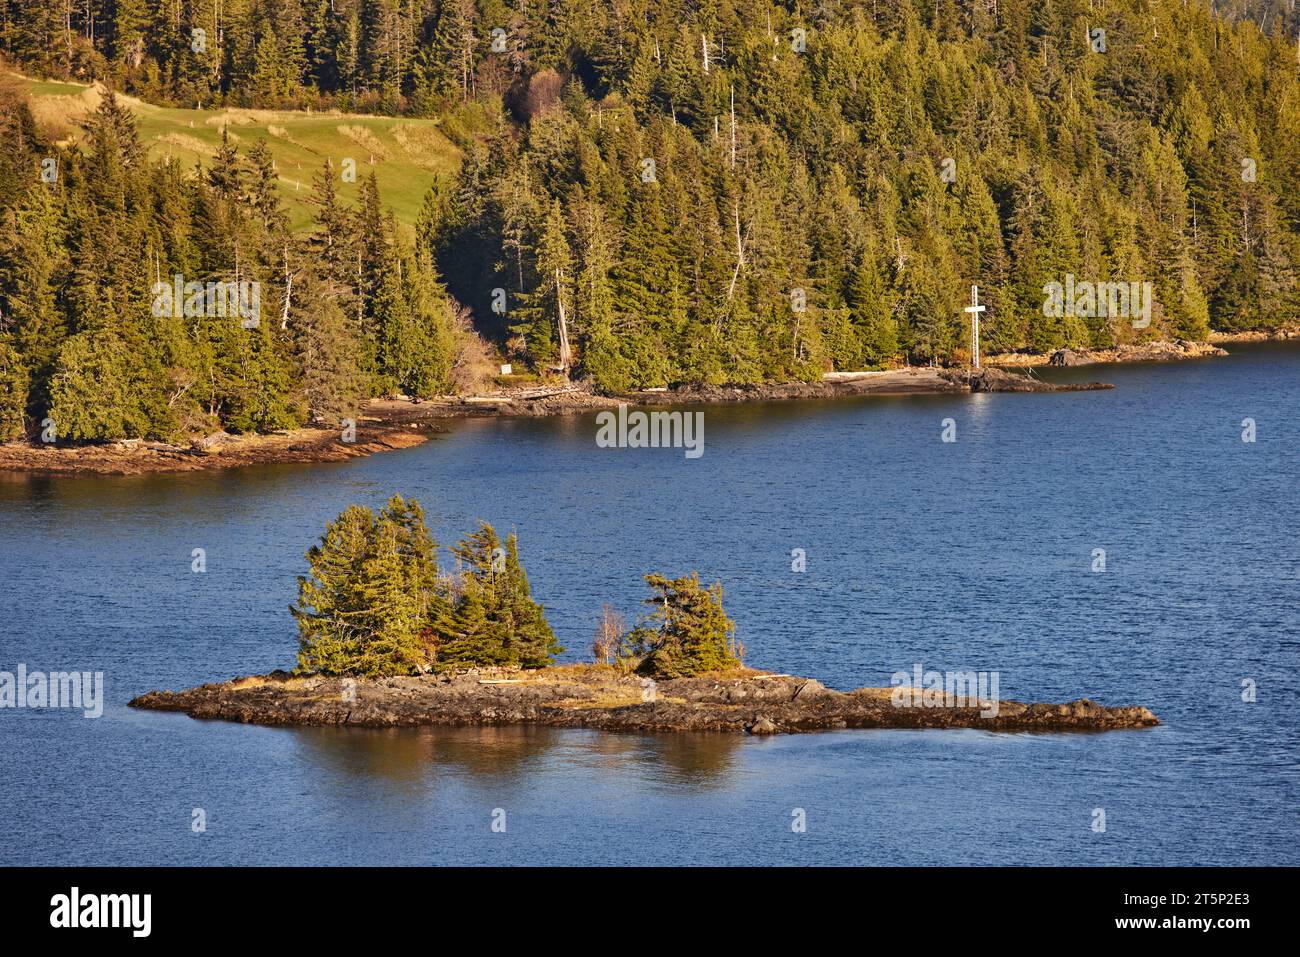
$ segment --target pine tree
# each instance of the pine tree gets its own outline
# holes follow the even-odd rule
[[[741,664],[734,636],[735,624],[723,611],[721,582],[704,589],[700,584],[697,572],[672,580],[660,574],[646,574],[645,579],[654,594],[644,602],[653,609],[630,634],[629,639],[633,652],[641,657],[637,670],[644,674],[667,679],[690,676],[736,667]]]
[[[9,213],[13,228],[0,243],[0,289],[4,292],[1,313],[13,335],[12,347],[23,357],[22,364],[32,378],[31,401],[42,407],[48,407],[48,384],[60,346],[67,333],[67,324],[56,302],[55,287],[64,256],[63,236],[58,223],[59,208],[54,193],[44,188],[31,190],[25,202]]]
[[[567,371],[571,364],[569,320],[573,313],[573,256],[567,237],[567,226],[560,202],[556,199],[551,204],[534,250],[538,286],[525,297],[525,306],[520,311],[522,318],[514,327],[515,333],[525,338],[530,356],[540,366],[553,362]]]
[[[300,292],[295,298],[298,316],[294,323],[297,358],[301,376],[303,399],[310,421],[333,428],[345,417],[354,417],[364,392],[365,384],[359,364],[361,349],[360,335],[353,322],[339,306],[333,284],[309,272],[303,279]]]
[[[142,380],[129,343],[111,331],[99,330],[75,335],[63,343],[52,379],[50,392],[51,404],[49,412],[59,437],[74,440],[98,440],[147,437],[168,438],[153,426],[150,406],[152,397],[160,395],[152,383]]]
[[[861,341],[863,356],[868,364],[879,366],[888,362],[897,354],[899,347],[896,322],[894,316],[894,296],[881,273],[874,248],[868,247],[854,275],[850,293],[851,317]]]
[[[544,607],[533,599],[529,582],[519,558],[517,538],[513,532],[506,538],[504,578],[502,584],[502,615],[509,623],[512,650],[519,665],[525,668],[541,668],[554,663],[554,657],[563,652],[545,616]]]
[[[327,159],[314,178],[312,201],[317,210],[315,218],[316,226],[308,242],[323,277],[335,284],[335,293],[342,293],[344,289],[350,289],[355,276],[354,258],[347,212],[337,194],[336,176],[332,161]]]
[[[551,664],[554,656],[562,651],[545,617],[543,607],[533,600],[527,577],[519,560],[517,542],[513,533],[503,544],[490,524],[481,521],[478,529],[464,538],[453,550],[460,567],[457,597],[446,634],[439,638],[435,651],[438,670],[478,665],[504,665],[538,668]]]
[[[0,335],[0,443],[12,441],[26,432],[26,413],[28,397],[28,373],[18,352],[5,336]]]
[[[273,156],[264,139],[259,139],[249,151],[247,155],[249,178],[244,199],[245,204],[254,212],[267,236],[274,244],[288,228],[288,217],[279,196],[278,184],[279,180]]]
[[[396,309],[396,321],[389,319],[384,371],[405,394],[418,398],[427,398],[450,391],[450,378],[455,349],[455,328],[450,303],[429,256],[418,254],[400,262],[403,279],[400,304]]]
[[[268,432],[299,427],[305,418],[304,410],[292,400],[293,380],[290,362],[272,337],[269,323],[260,323],[256,328],[238,331],[244,340],[239,363],[235,370],[236,379],[225,421],[226,427],[233,432]]]
[[[312,547],[306,554],[310,569],[310,576],[299,576],[299,603],[289,608],[298,624],[300,645],[297,670],[304,673],[351,674],[364,654],[369,637],[358,620],[360,609],[357,593],[362,569],[374,546],[375,518],[370,509],[360,506],[351,506],[327,526],[319,544]]]
[[[298,670],[305,673],[344,674],[370,677],[421,673],[431,665],[429,628],[445,620],[447,596],[437,568],[436,545],[426,527],[419,503],[395,494],[377,516],[367,507],[351,506],[329,525],[319,544],[307,551],[310,574],[299,578],[299,601],[290,609],[298,623],[300,644]]]
[[[242,186],[242,169],[237,150],[230,142],[228,128],[223,125],[221,143],[214,157],[207,178],[209,184],[223,200],[232,201],[241,194]]]

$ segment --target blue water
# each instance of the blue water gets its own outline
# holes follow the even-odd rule
[[[1300,348],[1241,346],[1226,360],[1060,371],[1057,378],[1106,378],[1112,392],[889,398],[705,408],[705,455],[688,461],[680,450],[597,449],[594,418],[456,422],[425,446],[344,463],[167,476],[58,479],[0,476],[0,668],[104,671],[108,705],[98,721],[68,711],[0,710],[0,863],[415,863],[1300,864],[1300,764],[1296,756],[1300,678]],[[1003,698],[1148,705],[1165,723],[1153,730],[1092,735],[997,735],[974,731],[849,731],[764,739],[715,735],[636,736],[553,729],[269,729],[127,710],[133,695],[292,665],[296,639],[287,611],[307,546],[349,502],[380,503],[395,490],[419,497],[443,543],[484,519],[518,531],[526,568],[571,661],[583,659],[603,601],[635,618],[648,570],[721,578],[751,665],[813,676],[836,688],[886,684],[895,670],[998,670]],[[191,573],[193,548],[206,549],[207,573]],[[1241,441],[1243,418],[1256,419],[1258,442]],[[806,550],[807,572],[791,572],[793,548]],[[957,422],[957,443],[939,440],[946,417]],[[191,830],[193,808],[206,812],[206,832]],[[792,832],[793,809],[805,810],[807,831]],[[1245,678],[1257,683],[1257,701],[1241,701]],[[506,833],[491,830],[494,809],[505,810]],[[1106,550],[1106,572],[1091,571],[1096,548]],[[1095,808],[1106,811],[1106,832],[1093,831]]]

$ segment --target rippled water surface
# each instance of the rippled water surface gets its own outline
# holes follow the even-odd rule
[[[171,476],[60,479],[0,476],[0,668],[104,671],[108,706],[98,721],[64,711],[0,710],[0,863],[1025,863],[1300,864],[1300,717],[1300,348],[1238,346],[1227,360],[1060,371],[1056,377],[1108,379],[1114,392],[887,398],[706,408],[705,452],[597,449],[593,418],[462,422],[422,447],[344,463]],[[1148,704],[1165,723],[1154,730],[1093,735],[996,735],[980,732],[841,732],[762,739],[713,735],[632,736],[554,729],[268,729],[127,710],[134,694],[291,666],[296,639],[288,612],[306,548],[349,502],[380,503],[395,490],[420,498],[441,541],[451,541],[481,517],[517,532],[534,589],[573,661],[583,657],[603,601],[635,617],[647,570],[721,577],[751,665],[813,676],[836,688],[886,684],[895,670],[998,670],[1003,698]],[[194,547],[207,550],[207,574],[189,570]],[[940,442],[942,419],[957,421],[958,442]],[[793,548],[807,551],[807,572],[791,572]],[[1240,440],[1245,417],[1257,421],[1258,442]],[[191,832],[192,809],[206,811],[207,832]],[[506,834],[490,830],[494,808],[506,810]],[[806,810],[807,832],[791,831],[793,808]],[[1245,678],[1257,683],[1258,701],[1241,701]],[[1096,548],[1106,549],[1106,573],[1091,571]],[[1106,810],[1106,832],[1093,832],[1094,808]]]

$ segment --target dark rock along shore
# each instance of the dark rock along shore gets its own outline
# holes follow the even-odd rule
[[[621,403],[646,406],[821,399],[874,395],[941,394],[972,392],[1056,392],[1112,388],[1105,383],[1047,383],[1024,372],[987,368],[974,373],[952,369],[915,368],[853,375],[847,379],[743,386],[685,386],[618,396],[595,395],[585,384],[476,397],[444,397],[419,402],[373,399],[357,423],[355,441],[345,441],[340,430],[309,428],[265,436],[230,436],[223,433],[194,440],[189,447],[135,440],[67,446],[21,443],[0,444],[0,470],[44,474],[136,474],[240,467],[252,464],[330,462],[417,445],[442,429],[439,422],[444,419],[495,416],[530,417],[579,414],[617,407]]]
[[[996,731],[1093,731],[1150,727],[1160,723],[1146,707],[1105,707],[1083,698],[1067,704],[1027,704],[1002,700],[996,716],[982,717],[979,707],[894,707],[889,688],[836,692],[811,679],[755,672],[659,681],[653,685],[653,700],[642,700],[649,688],[641,679],[598,666],[569,666],[541,672],[485,671],[455,675],[354,680],[317,676],[293,676],[283,672],[206,685],[180,692],[152,691],[129,702],[132,708],[182,712],[190,716],[269,725],[345,725],[365,727],[535,724],[632,732],[670,732],[691,731],[782,733],[847,728],[977,728]]]

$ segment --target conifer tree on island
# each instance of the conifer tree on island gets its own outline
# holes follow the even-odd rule
[[[363,506],[351,506],[329,525],[320,542],[307,552],[310,574],[299,578],[299,601],[290,609],[299,626],[298,672],[369,677],[416,674],[479,666],[545,668],[562,651],[539,604],[533,599],[513,532],[503,545],[493,527],[485,522],[452,549],[460,567],[445,574],[438,569],[437,546],[426,526],[420,504],[395,494],[378,514]]]
[[[660,574],[646,574],[645,580],[655,594],[644,601],[652,610],[627,637],[628,656],[639,658],[637,673],[667,679],[685,677],[741,666],[742,650],[735,640],[735,623],[722,608],[722,586],[720,582],[708,587],[701,586],[697,571],[673,580]]]

